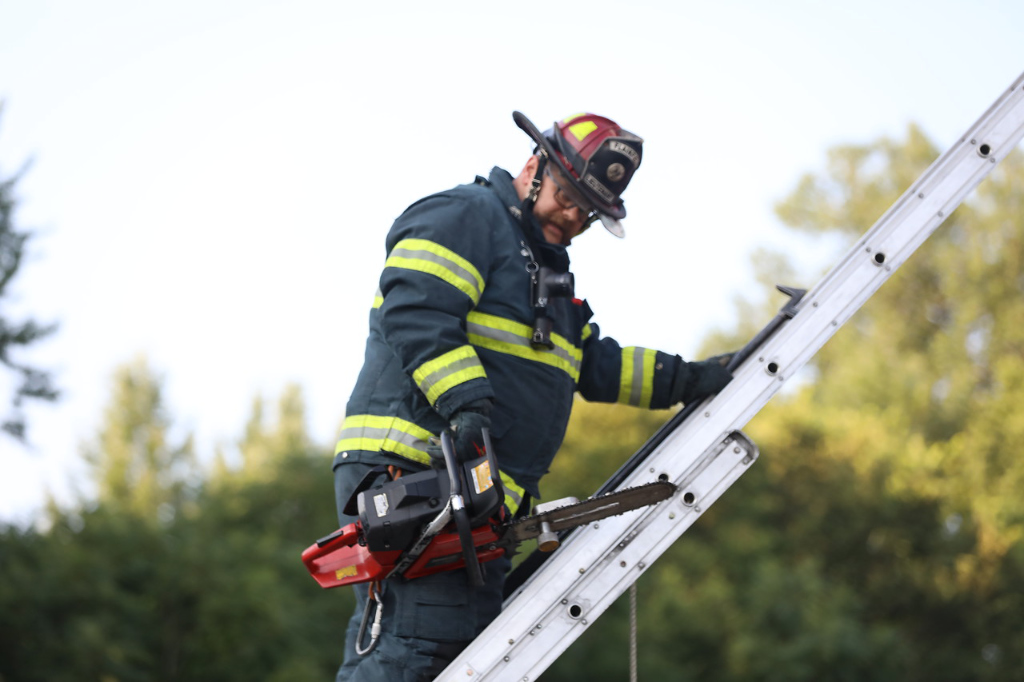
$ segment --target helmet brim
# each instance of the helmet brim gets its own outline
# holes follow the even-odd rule
[[[625,238],[625,233],[621,222],[617,219],[608,215],[598,212],[598,219],[606,229],[609,232],[617,238]]]
[[[624,237],[624,231],[619,221],[626,216],[626,211],[623,203],[611,204],[604,201],[590,188],[576,176],[572,168],[567,167],[563,160],[562,154],[525,115],[518,111],[513,111],[513,118],[518,127],[528,134],[546,154],[550,160],[555,162],[562,171],[565,177],[580,194],[588,199],[599,215],[599,218],[609,232],[618,237]]]

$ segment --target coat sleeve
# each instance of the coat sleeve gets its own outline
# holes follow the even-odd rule
[[[379,312],[383,339],[430,404],[445,420],[469,401],[495,397],[482,365],[466,334],[466,317],[480,300],[492,258],[492,231],[494,223],[483,202],[447,193],[426,198],[410,207],[394,224],[387,239],[387,257],[380,281]]]
[[[611,337],[601,338],[597,324],[587,323],[583,333],[583,355],[580,378],[578,386],[580,393],[586,400],[594,402],[615,402],[650,409],[664,409],[671,406],[671,389],[683,359],[678,356],[651,349],[635,346],[621,346]]]

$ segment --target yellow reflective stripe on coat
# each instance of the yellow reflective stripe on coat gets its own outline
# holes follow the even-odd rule
[[[550,338],[555,345],[553,349],[536,349],[530,343],[533,331],[530,326],[516,321],[484,313],[473,311],[467,317],[467,332],[470,342],[475,346],[546,364],[560,369],[570,375],[574,381],[578,381],[582,362],[582,351],[560,335],[552,333]]]
[[[382,305],[383,301],[383,295],[379,287],[375,290],[372,307],[374,309],[378,308]]]
[[[617,402],[645,408],[650,407],[653,392],[656,350],[637,347],[623,347],[622,352],[620,383],[620,389]]]
[[[505,472],[499,471],[500,478],[504,489],[505,497],[505,505],[513,516],[516,514],[523,502],[525,495],[525,489],[517,485],[513,479]]]
[[[419,239],[405,239],[398,242],[385,262],[385,268],[389,267],[409,269],[433,275],[450,284],[467,295],[474,304],[478,303],[484,288],[484,281],[478,271],[470,262],[449,249],[429,240]]]
[[[373,452],[382,451],[396,454],[425,465],[429,465],[431,460],[426,451],[428,440],[433,434],[414,423],[391,416],[353,415],[345,418],[335,453],[359,450]]]
[[[466,344],[425,363],[414,371],[413,378],[430,403],[434,405],[438,398],[448,390],[458,385],[477,378],[486,378],[486,373],[473,347]]]
[[[396,454],[429,466],[431,461],[426,449],[431,433],[416,424],[392,416],[354,415],[345,418],[340,437],[335,449],[335,454],[351,451],[387,452]],[[499,471],[505,495],[504,503],[513,515],[517,512],[525,497],[525,489],[520,486],[505,472]]]

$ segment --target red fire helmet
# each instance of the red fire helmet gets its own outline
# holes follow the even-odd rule
[[[626,216],[626,212],[621,195],[641,162],[643,139],[623,129],[612,120],[590,113],[577,114],[556,122],[543,134],[519,111],[513,113],[514,120],[556,163],[580,194],[591,201],[601,220],[612,233],[622,237],[622,229],[618,221]]]

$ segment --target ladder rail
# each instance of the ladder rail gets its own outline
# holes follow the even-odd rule
[[[443,682],[472,679],[499,682],[530,682],[543,672],[559,655],[729,488],[757,457],[757,448],[738,432],[919,247],[990,172],[1024,137],[1024,74],[998,98],[960,140],[938,158],[851,248],[836,266],[797,303],[795,315],[765,340],[761,348],[735,369],[733,382],[666,434],[618,485],[626,488],[662,478],[680,485],[676,496],[657,505],[600,521],[571,534],[559,549],[506,600],[502,614],[436,678]]]

